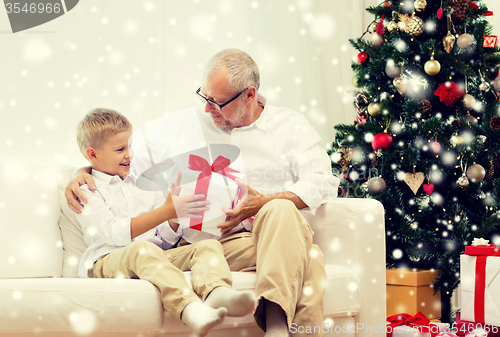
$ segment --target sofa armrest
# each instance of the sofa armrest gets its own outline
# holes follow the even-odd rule
[[[337,198],[320,207],[314,216],[309,210],[303,210],[303,214],[310,224],[314,232],[314,241],[321,249],[325,256],[325,263],[345,266],[353,270],[359,278],[361,287],[361,311],[356,317],[356,325],[363,331],[358,331],[358,336],[365,335],[385,335],[386,307],[386,277],[385,226],[384,209],[381,203],[373,199],[357,198]]]

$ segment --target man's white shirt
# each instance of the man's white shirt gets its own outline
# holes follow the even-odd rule
[[[339,178],[333,176],[331,170],[331,163],[320,136],[303,115],[291,109],[272,106],[268,104],[263,96],[259,95],[259,104],[264,108],[259,118],[249,126],[239,127],[228,131],[219,129],[214,126],[210,115],[201,109],[197,109],[200,126],[207,144],[231,144],[237,146],[241,151],[247,183],[262,194],[272,194],[287,191],[294,193],[307,205],[313,214],[323,204],[336,197],[339,184]],[[177,240],[181,236],[189,242],[194,242],[215,237],[209,234],[188,228],[178,229]],[[250,229],[248,224],[244,224],[245,229]],[[132,161],[132,171],[135,168]],[[134,150],[134,142],[131,149]]]

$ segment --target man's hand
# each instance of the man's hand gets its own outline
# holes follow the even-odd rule
[[[69,182],[65,190],[65,196],[67,203],[71,210],[79,214],[83,211],[83,206],[79,200],[86,204],[88,201],[84,194],[81,192],[80,186],[87,184],[90,190],[94,191],[97,189],[93,177],[84,169],[80,169],[74,179]]]
[[[264,205],[268,200],[265,195],[261,194],[243,181],[239,179],[236,179],[236,183],[239,187],[244,193],[241,203],[236,206],[233,210],[223,209],[223,210],[230,218],[224,222],[217,225],[217,228],[220,228],[223,234],[227,233],[241,222],[246,219],[257,214],[258,212]]]

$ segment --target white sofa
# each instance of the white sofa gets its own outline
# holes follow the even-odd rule
[[[158,290],[147,281],[126,279],[78,279],[77,274],[78,260],[85,248],[81,232],[74,215],[65,202],[63,192],[75,168],[22,164],[4,164],[0,165],[0,336],[143,336],[191,336],[187,328],[162,309]],[[321,207],[314,217],[306,209],[303,213],[315,232],[314,240],[321,248],[325,256],[328,282],[324,300],[325,321],[328,325],[322,327],[327,336],[385,336],[384,330],[386,306],[385,287],[385,244],[384,211],[381,203],[368,199],[337,199]],[[228,318],[219,326],[207,336],[263,336],[262,332],[254,323],[252,314],[241,318]],[[233,273],[233,287],[237,289],[253,289],[255,281],[255,273]]]

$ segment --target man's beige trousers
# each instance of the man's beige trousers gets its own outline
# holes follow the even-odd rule
[[[229,264],[231,271],[257,271],[256,296],[277,303],[285,311],[289,327],[293,322],[298,327],[304,327],[298,331],[307,331],[307,326],[316,333],[295,334],[295,336],[323,336],[321,329],[324,320],[323,309],[323,300],[326,284],[326,275],[323,255],[318,246],[312,243],[313,233],[308,223],[291,201],[277,199],[267,203],[258,213],[253,222],[251,233],[238,233],[218,240],[222,243],[225,256]],[[255,314],[255,318],[258,325],[265,331],[265,315],[262,299]]]

